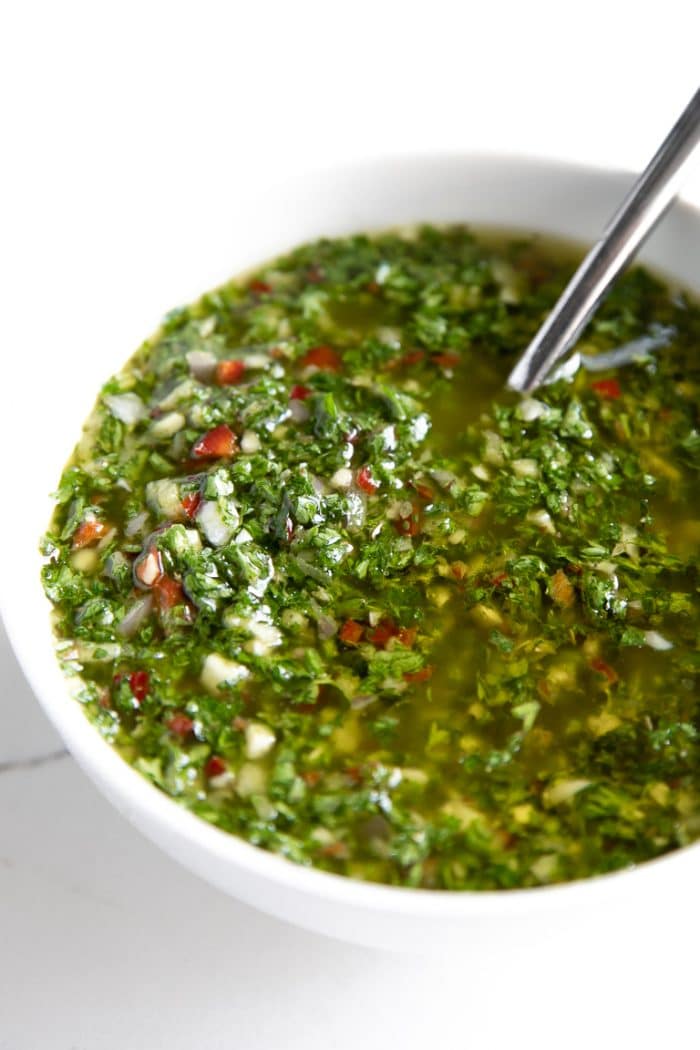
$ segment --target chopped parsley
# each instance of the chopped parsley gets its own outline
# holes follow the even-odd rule
[[[318,241],[171,313],[120,373],[106,383],[57,491],[55,516],[43,542],[45,591],[53,603],[58,656],[95,726],[146,778],[201,818],[291,860],[362,879],[440,889],[501,889],[565,881],[629,866],[700,838],[700,733],[698,623],[700,307],[639,267],[622,279],[585,333],[579,348],[587,357],[629,343],[662,326],[669,345],[616,372],[584,370],[521,400],[503,388],[512,364],[556,299],[575,266],[575,252],[532,238],[492,238],[454,227]]]

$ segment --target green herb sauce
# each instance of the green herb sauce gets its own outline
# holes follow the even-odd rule
[[[324,241],[307,245],[175,312],[104,389],[58,489],[56,514],[45,542],[44,586],[53,604],[60,659],[94,725],[142,774],[186,808],[231,833],[297,862],[363,879],[444,890],[509,888],[566,881],[635,864],[700,838],[700,738],[698,622],[700,307],[638,267],[626,276],[599,311],[577,349],[591,356],[663,330],[667,345],[615,373],[583,370],[523,400],[504,390],[505,377],[575,268],[575,252],[534,238],[480,236],[458,227]]]

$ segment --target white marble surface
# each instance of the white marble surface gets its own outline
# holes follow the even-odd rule
[[[172,863],[113,811],[65,753],[28,690],[0,628],[3,727],[0,745],[0,1050],[358,1050],[390,1046],[413,1050],[430,1046],[500,1050],[504,1048],[614,1048],[695,1047],[696,976],[682,930],[642,932],[638,951],[597,939],[588,945],[567,943],[565,933],[552,947],[551,966],[543,972],[528,965],[528,955],[467,965],[455,958],[429,963],[349,946],[298,930],[257,913],[220,894]]]
[[[651,18],[638,3],[588,4],[577,13],[574,33],[561,3],[473,5],[374,2],[229,5],[212,3],[42,4],[29,0],[12,6],[12,20],[0,28],[0,91],[9,120],[3,120],[2,285],[10,307],[3,315],[2,362],[22,375],[40,343],[48,358],[53,330],[69,331],[83,289],[108,310],[116,293],[156,318],[170,292],[148,268],[149,244],[176,256],[185,242],[196,253],[199,225],[217,222],[226,196],[270,172],[373,154],[473,148],[527,151],[620,166],[640,166],[696,84],[698,14],[689,0],[668,0]],[[0,1050],[366,1050],[468,1047],[478,1050],[697,1047],[695,944],[681,914],[661,928],[635,930],[634,949],[593,936],[587,945],[568,943],[565,931],[551,949],[551,965],[542,973],[524,958],[485,958],[482,965],[397,958],[331,942],[256,914],[180,870],[120,818],[76,768],[39,710],[1,633],[0,637]],[[0,539],[7,544],[20,518],[4,492]],[[0,453],[15,454],[17,429],[13,422]],[[700,201],[698,174],[691,195]]]
[[[0,1049],[18,1050],[338,1050],[392,1046],[413,1050],[431,1045],[489,1050],[510,1046],[548,1048],[620,1047],[697,1046],[692,1029],[696,998],[695,970],[683,962],[683,935],[660,943],[654,930],[641,939],[651,950],[633,957],[618,944],[552,944],[552,968],[535,973],[526,959],[484,959],[484,966],[464,965],[457,958],[428,963],[340,944],[272,920],[229,899],[174,865],[114,812],[64,752],[21,677],[3,632],[0,636],[3,726],[0,748]],[[661,958],[653,951],[659,942],[665,949]]]

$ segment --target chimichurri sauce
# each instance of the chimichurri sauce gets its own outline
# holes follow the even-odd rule
[[[323,241],[299,249],[167,316],[162,328],[104,388],[58,491],[56,515],[44,544],[46,592],[53,603],[60,659],[94,725],[143,775],[189,810],[227,831],[297,862],[364,879],[418,887],[486,890],[560,882],[633,865],[700,838],[700,741],[698,621],[700,307],[640,268],[630,271],[602,307],[577,348],[589,357],[642,339],[642,358],[617,372],[583,369],[524,399],[504,391],[505,377],[573,271],[576,253],[534,238],[479,235],[454,226]]]

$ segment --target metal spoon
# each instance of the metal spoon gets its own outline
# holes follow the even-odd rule
[[[682,169],[700,140],[700,88],[695,94],[646,168],[608,223],[600,239],[586,256],[544,323],[511,372],[506,385],[515,391],[531,392],[547,379],[554,364],[562,358],[573,345],[608,290],[625,266],[631,259],[672,202],[678,189]]]

